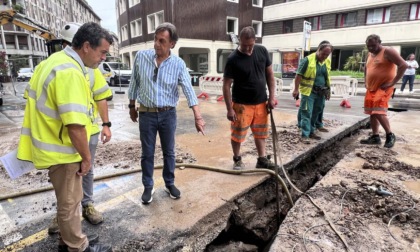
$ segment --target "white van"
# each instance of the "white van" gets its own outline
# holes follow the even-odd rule
[[[132,72],[127,65],[120,62],[102,62],[98,67],[102,73],[109,84],[110,86],[114,86],[117,84],[129,84]]]

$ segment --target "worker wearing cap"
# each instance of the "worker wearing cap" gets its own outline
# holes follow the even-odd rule
[[[85,177],[83,177],[83,198],[81,202],[82,206],[82,214],[84,218],[92,224],[98,224],[102,222],[103,218],[102,214],[95,209],[93,203],[93,181],[94,177],[93,170],[95,153],[99,140],[99,135],[100,131],[99,126],[96,120],[99,111],[99,114],[103,123],[100,138],[103,143],[107,143],[111,138],[111,130],[110,132],[111,123],[108,117],[108,110],[107,99],[112,97],[112,92],[107,84],[105,79],[98,68],[94,69],[87,68],[90,88],[92,92],[94,102],[93,105],[93,116],[95,120],[92,124],[91,135],[89,143],[89,148],[91,156],[91,168]],[[71,44],[74,36],[81,25],[77,23],[67,23],[61,31],[61,37],[63,41],[63,48],[64,48]],[[56,219],[55,217],[48,229],[49,234],[57,233],[59,231]]]

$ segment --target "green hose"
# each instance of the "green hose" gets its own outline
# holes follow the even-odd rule
[[[230,170],[207,166],[192,164],[176,164],[176,167],[185,167],[206,170],[215,172],[219,172],[228,174],[239,175],[249,173],[267,173],[273,176],[276,175],[274,171],[267,169],[261,169],[239,170]],[[0,201],[6,199],[19,197],[33,194],[48,191],[53,189],[52,185],[42,188],[15,193],[10,194],[6,195],[0,197]],[[142,172],[141,168],[131,170],[107,175],[98,176],[94,178],[95,181],[115,177],[130,174],[137,172]],[[288,189],[285,183],[281,177],[277,175],[277,179],[281,184],[287,196],[289,202],[293,207],[293,201]],[[164,165],[155,166],[155,169],[162,169]]]

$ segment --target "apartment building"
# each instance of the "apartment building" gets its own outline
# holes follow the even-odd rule
[[[401,0],[299,0],[265,0],[263,14],[263,43],[274,55],[273,60],[278,61],[278,51],[300,51],[303,43],[303,24],[304,20],[311,22],[312,26],[310,42],[311,51],[316,50],[317,45],[323,40],[331,41],[335,49],[332,55],[332,69],[342,69],[348,57],[363,50],[367,35],[376,34],[380,36],[383,44],[394,47],[405,58],[411,53],[415,53],[418,61],[420,57],[420,37],[418,33],[420,29],[420,1]]]
[[[0,10],[7,10],[14,9],[19,11],[58,37],[61,30],[65,23],[70,22],[84,23],[91,21],[100,23],[100,18],[89,5],[86,0],[3,0]],[[2,42],[0,46],[0,51],[5,51],[7,55],[17,55],[21,58],[28,59],[28,66],[32,68],[49,55],[45,46],[45,40],[32,32],[26,30],[9,23],[2,26]]]
[[[113,43],[110,47],[109,50],[109,54],[106,61],[114,62],[120,60],[119,51],[119,40],[118,35],[111,31],[110,32],[110,33],[113,39]]]
[[[116,0],[118,21],[120,32],[120,53],[123,62],[131,66],[137,51],[152,48],[155,28],[163,22],[169,22],[175,24],[180,39],[171,53],[181,56],[191,70],[214,75],[219,75],[223,74],[224,63],[227,57],[237,46],[235,39],[242,27],[252,25],[257,30],[257,42],[261,43],[263,27],[263,0],[184,0],[180,1],[172,0]]]

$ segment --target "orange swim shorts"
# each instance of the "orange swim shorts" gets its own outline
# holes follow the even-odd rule
[[[379,89],[375,91],[371,91],[367,90],[366,92],[364,104],[364,111],[365,113],[370,115],[375,114],[386,114],[388,110],[388,102],[392,95],[395,87],[391,87],[384,90],[380,89]]]
[[[253,132],[254,138],[259,139],[266,139],[268,136],[268,127],[269,129],[268,121],[268,117],[267,104],[266,102],[255,105],[249,105],[239,104],[233,103],[233,108],[236,114],[237,119],[235,122],[231,122],[231,140],[235,141],[240,143],[245,141],[248,128],[251,127],[251,131]]]

